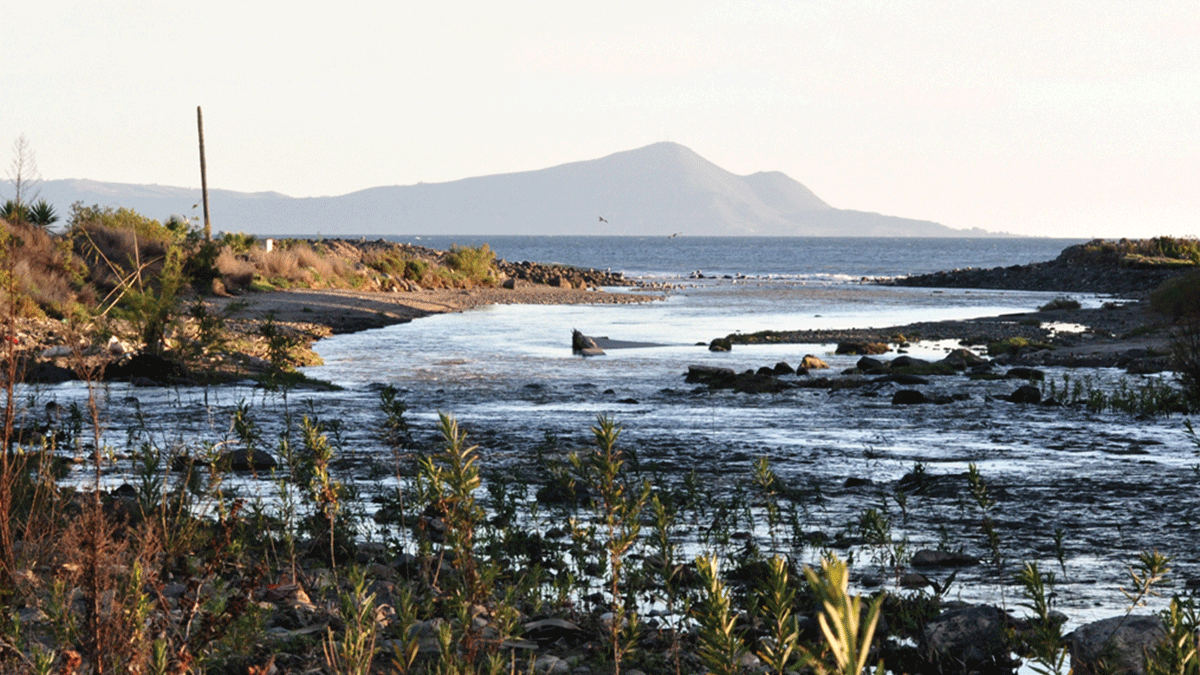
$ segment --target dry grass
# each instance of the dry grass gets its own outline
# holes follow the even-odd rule
[[[14,296],[10,304],[16,308],[18,316],[39,317],[43,315],[62,316],[69,312],[71,307],[79,303],[87,304],[95,301],[94,292],[79,282],[84,271],[63,243],[39,228],[25,224],[12,225],[0,219],[0,239],[7,242],[6,274],[11,274]]]
[[[245,260],[255,268],[259,276],[274,286],[286,286],[334,287],[355,285],[353,281],[357,274],[353,266],[342,258],[328,257],[313,249],[308,243],[300,242],[285,248],[280,248],[269,252],[261,248],[251,249]]]

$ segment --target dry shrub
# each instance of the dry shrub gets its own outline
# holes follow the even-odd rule
[[[14,297],[5,305],[12,307],[17,316],[39,317],[43,312],[62,317],[75,303],[95,301],[91,288],[81,287],[83,267],[71,253],[65,242],[56,238],[39,228],[25,224],[12,225],[0,220],[0,239],[6,242],[6,272],[10,273]]]
[[[95,223],[85,223],[74,229],[72,235],[75,252],[86,262],[89,269],[88,280],[99,287],[107,289],[117,288],[133,278],[151,278],[157,276],[161,270],[168,246],[163,240],[139,237],[135,230],[114,228]]]
[[[224,248],[219,254],[215,262],[215,266],[221,277],[222,281],[226,287],[247,288],[253,280],[256,269],[254,264],[247,257],[236,254],[229,248]]]
[[[274,283],[281,281],[296,285],[317,286],[338,286],[348,282],[355,276],[353,265],[347,261],[339,258],[330,258],[315,250],[306,243],[301,242],[286,248],[281,248],[268,252],[263,249],[255,249],[250,252],[248,259],[262,277]]]

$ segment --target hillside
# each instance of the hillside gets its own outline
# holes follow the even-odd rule
[[[317,234],[336,236],[394,234],[553,235],[576,234],[616,235],[771,236],[989,236],[982,230],[955,230],[933,222],[834,208],[802,184],[779,172],[761,172],[742,177],[731,173],[677,143],[658,143],[642,148],[538,170],[470,178],[441,183],[377,187],[333,197],[294,198],[274,192],[244,193],[222,190],[209,191],[214,228],[262,235]],[[73,202],[124,206],[161,219],[175,213],[192,216],[198,215],[199,189],[107,183],[85,180],[57,180],[44,183],[41,193],[63,210]]]

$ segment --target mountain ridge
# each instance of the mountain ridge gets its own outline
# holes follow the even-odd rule
[[[337,196],[293,198],[274,191],[248,193],[215,189],[208,194],[214,229],[265,235],[295,235],[319,233],[330,236],[420,234],[491,235],[555,235],[559,234],[745,236],[893,236],[948,237],[1001,236],[981,230],[956,230],[934,222],[832,207],[801,183],[778,171],[762,171],[743,176],[731,173],[682,145],[662,142],[589,160],[582,160],[534,170],[464,178],[445,182],[371,187]],[[194,188],[102,182],[86,179],[44,181],[41,194],[61,207],[74,202],[130,207],[152,217],[164,219],[173,214],[196,217],[200,191]]]

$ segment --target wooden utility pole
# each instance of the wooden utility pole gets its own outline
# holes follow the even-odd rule
[[[202,185],[202,196],[205,240],[211,240],[211,226],[209,214],[209,206],[207,184],[204,142],[203,121],[201,107],[197,105],[197,116],[199,139],[200,166]]]

